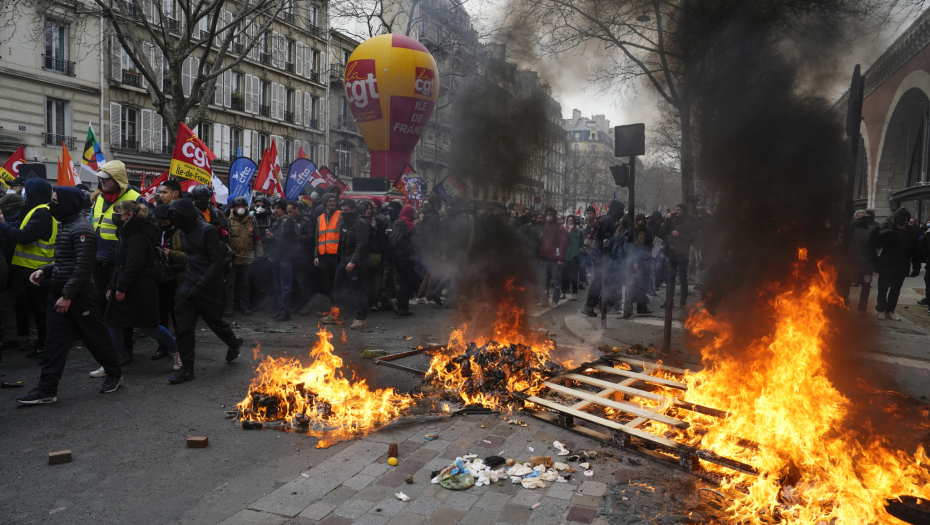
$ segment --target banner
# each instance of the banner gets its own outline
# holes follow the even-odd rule
[[[460,195],[464,196],[467,190],[467,187],[461,179],[454,175],[450,174],[436,185],[433,190],[433,192],[441,196],[444,202],[448,205],[452,200],[454,198]]]
[[[7,183],[11,182],[15,178],[19,175],[19,167],[26,162],[24,154],[24,147],[20,146],[0,168],[0,179]]]
[[[160,185],[168,180],[168,172],[164,171],[160,176],[155,179],[151,185],[146,187],[142,192],[141,195],[146,201],[150,203],[154,203],[154,198],[158,188]]]
[[[280,156],[277,150],[276,143],[272,140],[269,150],[270,154],[271,168],[275,180],[280,186],[281,176],[281,169]]]
[[[250,184],[258,169],[254,162],[250,158],[240,157],[231,163],[229,174],[229,195],[227,205],[234,197],[244,196],[251,205],[251,197]]]
[[[59,161],[56,186],[75,186],[81,183],[81,181],[74,164],[66,147],[64,141],[62,144],[63,150],[62,157]]]
[[[595,210],[596,216],[600,216],[601,214],[601,212],[596,202],[595,203],[594,201],[593,206]]]
[[[255,190],[266,194],[280,197],[284,197],[284,193],[274,174],[272,163],[271,151],[266,148],[259,165],[254,185]]]
[[[95,177],[100,167],[106,162],[102,153],[96,136],[92,128],[92,123],[89,122],[88,130],[81,162],[81,166],[82,170],[87,171],[90,175]]]
[[[419,208],[419,202],[422,198],[422,177],[408,164],[395,182],[394,187],[398,189],[407,199],[417,201],[416,207]]]
[[[315,165],[310,161],[305,158],[299,158],[290,165],[286,186],[286,196],[287,200],[294,200],[298,199],[307,183],[312,177],[316,169]]]
[[[324,190],[327,188],[327,182],[321,173],[319,169],[317,169],[313,173],[309,183],[313,188],[316,188],[322,186]]]
[[[212,200],[214,205],[220,202],[228,203],[229,190],[215,174],[212,177],[212,185],[213,191]]]
[[[207,186],[212,185],[212,169],[210,162],[217,157],[184,123],[180,123],[173,156],[169,169],[169,175],[194,181]]]
[[[323,166],[319,170],[320,175],[322,176],[328,188],[334,185],[340,188],[344,192],[350,188],[344,183],[330,171],[327,167]]]
[[[311,160],[309,157],[304,151],[301,146],[298,151],[297,156],[298,159],[302,159]]]

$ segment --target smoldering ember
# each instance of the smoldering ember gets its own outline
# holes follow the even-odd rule
[[[443,0],[76,0],[0,1],[0,283],[0,448],[0,523],[263,524],[773,524],[834,525],[930,523],[930,30],[930,8],[916,0],[677,1],[525,0],[454,2]]]

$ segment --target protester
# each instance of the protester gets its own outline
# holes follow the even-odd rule
[[[288,204],[284,199],[279,199],[273,205],[273,211],[276,218],[270,231],[266,232],[265,237],[271,240],[269,255],[278,310],[273,319],[281,321],[290,320],[292,294],[293,290],[293,256],[297,243],[298,235],[296,222],[287,214]]]
[[[19,176],[9,182],[10,190],[16,194],[21,196],[24,190],[25,178]]]
[[[170,203],[181,198],[182,189],[180,184],[178,181],[169,179],[161,184],[160,185],[154,197],[156,204],[163,204],[170,205]]]
[[[162,326],[168,327],[170,322],[176,333],[178,325],[174,308],[175,304],[174,298],[178,286],[184,282],[185,275],[186,257],[181,244],[180,233],[171,223],[168,217],[169,204],[159,204],[153,213],[156,223],[160,230],[160,238],[158,246],[163,252],[168,271],[167,275],[158,275],[160,322]],[[151,360],[158,360],[170,356],[168,349],[160,345],[155,353],[151,356]]]
[[[901,287],[908,274],[912,258],[918,256],[917,232],[906,226],[911,217],[909,212],[904,208],[899,208],[892,215],[889,222],[880,229],[874,229],[871,234],[873,247],[880,251],[878,262],[878,294],[876,307],[878,318],[898,321],[902,319],[895,311]]]
[[[397,290],[400,285],[396,273],[390,241],[394,223],[398,220],[403,204],[398,198],[383,205],[379,219],[384,222],[384,234],[379,239],[382,244],[381,249],[381,271],[379,275],[382,305],[391,304],[393,309],[392,299],[396,298]],[[413,260],[415,276],[417,275],[416,260]],[[418,279],[414,286],[420,285]]]
[[[2,279],[0,283],[0,320],[3,336],[0,351],[9,350],[23,350],[28,349],[28,336],[20,338],[18,327],[16,304],[23,296],[23,291],[22,287],[12,285],[9,274],[15,243],[7,240],[0,240],[0,252],[3,256],[0,260]],[[0,199],[0,222],[15,221],[20,217],[19,213],[25,203],[22,197],[17,193],[9,192]]]
[[[675,292],[675,275],[678,275],[681,287],[680,305],[683,309],[687,305],[688,293],[688,269],[690,250],[696,230],[696,225],[693,218],[686,214],[686,204],[680,204],[675,207],[674,214],[665,221],[663,232],[663,239],[666,245],[668,263],[671,269],[671,276],[669,284],[673,297]],[[665,303],[661,307],[665,307]]]
[[[182,367],[169,377],[169,382],[176,384],[194,379],[195,345],[195,331],[198,318],[202,317],[212,331],[228,346],[226,360],[230,362],[237,358],[244,339],[235,335],[227,322],[223,320],[222,314],[225,303],[223,283],[223,268],[227,250],[221,241],[219,231],[208,224],[193,203],[187,200],[180,200],[172,203],[168,213],[171,223],[181,231],[180,236],[187,260],[185,282],[177,289],[175,309],[178,321],[177,345],[181,356]]]
[[[27,307],[35,319],[37,332],[37,347],[26,356],[41,358],[45,349],[46,335],[46,300],[48,292],[48,285],[32,285],[29,278],[37,269],[54,261],[54,249],[58,226],[50,211],[52,188],[45,180],[36,178],[26,179],[24,188],[25,204],[15,219],[0,224],[0,239],[15,245],[10,262],[9,274],[10,286],[23,291]]]
[[[199,185],[192,188],[191,193],[196,208],[202,213],[205,220],[210,224],[216,227],[221,227],[227,217],[212,203],[213,193],[213,188],[207,185]]]
[[[427,299],[427,294],[431,292],[435,284],[435,273],[441,254],[437,248],[440,234],[441,224],[442,198],[438,195],[431,193],[421,211],[423,216],[417,237],[418,247],[417,251],[427,270],[427,274],[423,277],[418,293],[417,304],[425,304],[431,300],[435,300],[434,296]],[[441,296],[439,305],[441,306]]]
[[[229,246],[235,255],[230,268],[230,272],[226,277],[226,304],[225,315],[231,315],[237,307],[235,292],[238,291],[238,308],[245,316],[251,316],[250,303],[250,277],[254,262],[264,256],[263,245],[260,236],[256,219],[248,214],[248,202],[245,197],[239,196],[234,198],[230,204],[231,212],[224,228],[229,232],[228,240]]]
[[[648,226],[654,238],[653,255],[653,276],[651,288],[651,295],[657,296],[657,290],[667,281],[667,259],[664,247],[664,241],[662,237],[664,234],[664,215],[659,211],[655,211],[650,218]]]
[[[589,254],[591,258],[593,275],[591,280],[586,303],[583,309],[584,314],[591,317],[595,317],[594,308],[600,304],[601,294],[609,294],[609,290],[604,288],[604,274],[609,268],[609,257],[605,257],[604,250],[610,248],[610,240],[624,212],[624,205],[616,200],[612,200],[607,215],[603,216],[590,226],[586,232],[586,246],[590,249]]]
[[[105,378],[99,389],[100,393],[109,393],[118,389],[122,382],[122,373],[119,361],[101,316],[97,291],[92,283],[96,254],[96,236],[91,225],[81,215],[84,196],[80,189],[63,186],[58,188],[49,214],[60,221],[61,227],[55,240],[55,261],[35,269],[29,279],[33,287],[48,287],[46,310],[48,337],[38,386],[26,394],[17,398],[17,402],[23,404],[46,404],[56,402],[59,383],[62,377],[67,358],[76,337],[80,339],[97,362],[104,368]],[[27,202],[31,194],[27,188]]]
[[[852,304],[850,300],[851,286],[856,285],[860,286],[859,300],[857,309],[860,315],[866,315],[873,273],[878,260],[878,256],[872,242],[873,230],[868,221],[867,213],[863,210],[859,210],[855,214],[852,224],[848,231],[849,235],[846,247],[846,253],[843,261],[844,285],[841,291],[848,307]]]
[[[565,260],[563,264],[561,286],[563,295],[567,296],[571,293],[571,300],[577,300],[577,294],[579,287],[580,261],[585,237],[583,229],[579,227],[579,218],[575,216],[568,216],[569,229],[567,231],[567,243]]]
[[[107,288],[107,305],[104,316],[114,348],[123,348],[124,328],[136,328],[153,339],[173,357],[175,367],[180,368],[181,362],[175,339],[161,322],[159,303],[158,283],[156,279],[156,253],[161,233],[158,227],[148,219],[148,208],[133,201],[121,201],[114,205],[113,221],[117,228],[116,269]],[[106,373],[103,366],[96,373]]]
[[[396,285],[396,295],[389,301],[396,315],[403,316],[409,316],[414,314],[409,309],[409,303],[417,285],[417,279],[415,265],[415,232],[414,217],[415,211],[412,206],[403,206],[398,215],[398,219],[391,225],[389,242],[393,272],[393,281]]]
[[[368,295],[366,281],[368,258],[368,245],[370,230],[369,221],[359,215],[354,199],[344,199],[341,204],[341,213],[342,217],[339,235],[339,246],[340,262],[336,271],[333,294],[339,306],[350,306],[354,310],[355,318],[350,328],[361,329],[367,327]],[[337,322],[335,317],[331,312],[320,320],[326,324],[333,324]]]
[[[568,238],[568,234],[564,226],[559,223],[556,210],[550,207],[545,210],[544,221],[541,232],[539,257],[543,266],[543,275],[551,290],[551,296],[549,300],[549,305],[554,308],[559,302],[562,283],[562,278],[561,274],[566,256]]]
[[[294,249],[293,264],[293,278],[294,288],[292,301],[293,305],[293,310],[302,315],[309,314],[310,303],[314,293],[314,286],[311,269],[316,268],[312,261],[316,238],[314,224],[310,209],[304,210],[305,206],[301,202],[295,201],[289,201],[287,207],[288,216],[296,222],[297,236],[296,245]]]
[[[654,312],[649,309],[646,294],[648,283],[651,279],[652,251],[654,241],[653,234],[647,226],[645,214],[639,214],[635,216],[632,238],[627,230],[627,244],[630,248],[627,253],[628,257],[627,263],[631,274],[631,287],[630,291],[633,301],[636,305],[638,314],[648,314]]]
[[[327,193],[322,196],[322,212],[318,217],[316,242],[314,252],[314,265],[320,268],[321,280],[320,293],[327,296],[331,307],[334,301],[333,289],[336,272],[339,266],[339,249],[341,245],[342,213],[338,208],[338,201],[336,195],[331,193]]]

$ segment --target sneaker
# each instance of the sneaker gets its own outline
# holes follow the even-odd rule
[[[558,301],[556,300],[550,300],[549,303],[548,303],[551,308],[556,308],[558,305]]]
[[[193,371],[183,366],[168,378],[169,382],[173,384],[179,384],[191,380],[195,379]]]
[[[169,353],[167,349],[163,346],[159,346],[155,353],[149,358],[154,361],[162,359],[168,357]]]
[[[21,404],[33,405],[36,404],[48,404],[57,402],[57,396],[47,394],[37,389],[34,389],[25,395],[17,397],[16,401]]]
[[[283,310],[280,314],[280,316],[276,319],[279,321],[287,321],[291,320],[291,316],[290,311],[286,310]]]
[[[359,330],[367,327],[367,321],[363,319],[356,319],[349,328]]]
[[[427,299],[424,297],[420,297],[416,299],[416,303],[419,304],[427,304]]]
[[[102,366],[97,369],[89,373],[89,376],[93,378],[97,378],[106,377],[106,373],[103,366],[102,368]]]
[[[415,313],[408,310],[403,310],[405,311],[401,311],[399,315],[402,316],[411,316]]]
[[[120,365],[125,366],[133,362],[134,359],[132,351],[124,351],[120,354]]]
[[[886,314],[885,319],[890,320],[897,321],[901,321],[903,318],[899,315],[894,312],[889,312],[887,313]]]
[[[32,358],[41,359],[44,355],[44,349],[41,349],[35,348],[29,352],[24,356],[27,358]]]
[[[334,315],[328,314],[320,319],[320,322],[324,324],[334,324],[338,323]]]
[[[174,353],[173,355],[172,353],[173,361],[173,365],[172,369],[176,371],[181,369],[183,365],[182,364],[181,359],[179,353]]]
[[[443,306],[443,302],[440,296],[435,296],[433,297],[428,297],[428,300],[432,300],[435,304],[439,306]]]
[[[571,296],[571,300],[574,301],[578,300],[577,299],[577,293],[573,293]]]
[[[116,391],[121,384],[123,380],[122,376],[118,377],[107,375],[105,379],[100,388],[100,393],[110,393]]]
[[[390,303],[393,310],[396,315],[401,316],[403,315],[401,310],[400,309],[397,299],[392,298],[391,300],[390,298]]]
[[[883,311],[878,311],[876,317],[881,320],[887,319],[886,318],[886,313]]]
[[[226,362],[231,362],[236,359],[240,355],[239,350],[243,343],[243,337],[237,337],[237,343],[235,348],[231,347],[228,347],[226,357]]]
[[[589,317],[596,317],[596,313],[592,307],[586,305],[581,312],[585,315]]]
[[[916,304],[918,305],[925,306],[930,306],[928,303],[927,298],[923,298],[923,299],[918,300]],[[3,347],[1,343],[0,346],[0,350],[3,350]]]

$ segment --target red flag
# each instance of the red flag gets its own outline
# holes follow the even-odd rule
[[[330,171],[327,167],[323,166],[318,170],[320,174],[324,179],[326,181],[327,187],[333,186],[334,185],[339,187],[343,191],[348,190],[348,186],[344,183]]]
[[[273,167],[272,151],[266,148],[263,154],[255,180],[254,187],[255,190],[270,195],[275,195],[283,198],[284,193],[279,183],[276,178]],[[272,142],[272,150],[274,147]]]
[[[64,141],[62,145],[63,149],[62,159],[59,159],[59,163],[56,186],[75,186],[81,182],[75,166],[66,147]]]
[[[18,176],[20,165],[26,163],[26,159],[24,155],[24,147],[20,146],[0,168],[0,177],[4,182],[8,183]]]
[[[576,212],[576,215],[579,216],[582,214],[582,209],[580,206]]]
[[[599,216],[601,212],[596,202],[595,203],[594,201],[593,206],[595,210],[596,216]]]
[[[168,180],[168,172],[166,171],[154,180],[152,184],[144,189],[142,193],[142,197],[148,202],[153,203],[155,194],[157,190],[160,185]]]
[[[409,199],[410,197],[408,193],[407,182],[407,175],[411,173],[417,173],[408,163],[405,168],[394,183],[394,187],[398,189],[405,197]]]
[[[181,123],[178,132],[175,149],[169,169],[169,174],[179,178],[194,180],[201,184],[212,185],[212,169],[210,162],[216,158],[215,154],[183,123]]]
[[[190,192],[194,186],[200,185],[199,181],[193,180],[181,180],[179,181],[182,191],[186,192]]]
[[[302,158],[307,160],[311,160],[301,147],[300,146],[297,154],[297,158]]]

